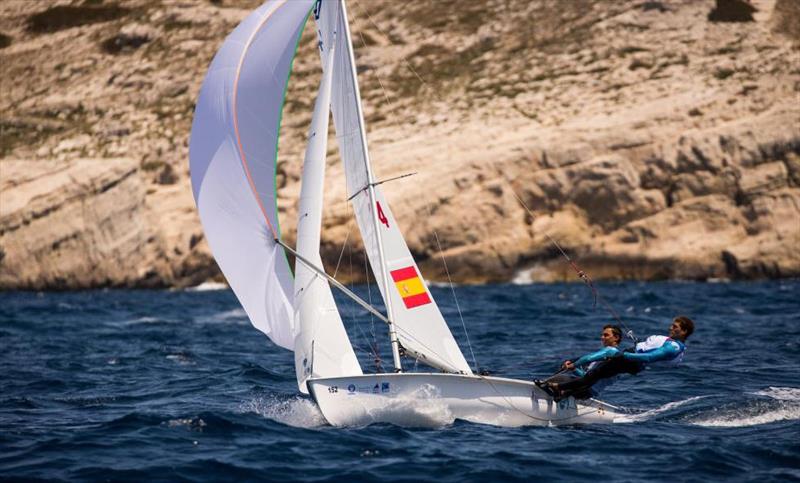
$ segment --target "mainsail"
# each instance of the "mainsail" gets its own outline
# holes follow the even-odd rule
[[[360,375],[362,371],[345,330],[328,282],[298,258],[295,265],[294,301],[295,305],[295,324],[298,330],[295,346],[295,365],[299,388],[303,392],[307,392],[306,381],[310,378],[317,378]],[[297,253],[317,267],[323,266],[319,251],[320,245],[324,179],[330,109],[332,69],[325,69],[315,105],[303,169],[301,193],[299,203],[297,233]],[[332,46],[321,47],[324,60],[329,64],[333,55]]]
[[[206,237],[220,268],[253,324],[279,346],[294,349],[296,330],[293,320],[292,290],[294,282],[283,249],[273,241],[281,236],[277,215],[275,176],[279,127],[284,95],[297,44],[314,0],[274,0],[263,5],[246,18],[227,38],[212,61],[199,95],[190,139],[190,167],[193,192]]]
[[[334,43],[333,82],[331,105],[340,153],[344,163],[348,194],[352,199],[355,214],[373,272],[379,283],[384,300],[392,309],[389,315],[395,325],[400,342],[409,352],[429,364],[447,371],[472,373],[427,287],[394,219],[389,206],[378,187],[374,187],[374,201],[368,194],[370,184],[375,182],[371,176],[363,117],[360,108],[360,98],[345,7],[341,0],[318,1],[315,11],[321,45]],[[378,252],[383,249],[384,257]]]

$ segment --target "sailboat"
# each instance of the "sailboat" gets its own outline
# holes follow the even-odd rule
[[[245,18],[223,43],[209,67],[198,98],[190,139],[190,168],[193,193],[206,237],[217,262],[253,325],[280,347],[293,351],[299,392],[309,395],[332,426],[359,426],[379,422],[414,426],[430,410],[443,411],[454,419],[504,426],[610,423],[619,415],[613,406],[599,401],[566,399],[557,403],[532,382],[474,373],[456,342],[414,260],[372,170],[345,0],[269,0]],[[275,176],[282,107],[296,49],[308,18],[314,17],[322,69],[302,172],[295,248],[283,241],[278,217]],[[348,193],[372,271],[384,302],[385,312],[379,311],[326,273],[319,253],[329,120],[332,116],[345,173]],[[386,324],[392,350],[393,372],[365,374],[359,363],[334,300],[332,287],[341,291]],[[431,368],[426,372],[409,372],[403,368],[403,357]],[[287,253],[295,257],[294,277],[289,265]]]

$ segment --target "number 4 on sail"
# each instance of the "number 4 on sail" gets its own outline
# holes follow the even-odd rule
[[[409,250],[372,171],[345,0],[270,0],[252,13],[229,35],[212,61],[200,91],[191,133],[190,166],[193,192],[207,240],[223,273],[254,326],[279,346],[294,352],[298,389],[311,395],[330,425],[343,426],[385,422],[409,425],[409,408],[444,407],[453,417],[475,422],[509,426],[611,422],[617,415],[608,404],[593,400],[557,404],[532,382],[474,374],[450,331]],[[277,148],[284,97],[299,39],[309,16],[315,19],[323,74],[316,99],[302,173],[296,248],[289,247],[282,239],[276,203]],[[387,311],[382,314],[326,273],[319,253],[328,132],[331,113],[345,172],[348,192],[369,261]],[[333,298],[332,285],[387,324],[393,355],[394,372],[364,374],[358,361]],[[435,372],[405,372],[402,365],[403,355],[434,368]],[[285,256],[288,251],[296,256],[294,278]]]

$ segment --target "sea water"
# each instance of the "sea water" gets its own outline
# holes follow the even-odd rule
[[[72,293],[0,293],[0,479],[30,479],[164,481],[187,480],[406,481],[528,481],[535,478],[569,481],[710,481],[714,480],[783,481],[800,477],[800,280],[744,283],[601,283],[600,295],[639,336],[665,333],[673,315],[689,315],[697,324],[681,368],[651,370],[623,378],[604,392],[601,399],[621,407],[625,415],[612,425],[503,428],[458,421],[432,404],[419,423],[403,427],[384,424],[345,429],[329,427],[315,405],[297,392],[292,353],[277,347],[252,327],[231,291],[214,285],[183,291],[92,291]],[[526,379],[552,374],[561,361],[598,348],[601,326],[614,321],[582,283],[432,287],[432,292],[469,362],[495,375]],[[383,369],[392,365],[385,327],[362,309],[336,297],[365,372],[377,370],[372,345],[377,343]],[[379,299],[374,286],[355,287],[364,298]],[[407,370],[423,370],[408,362]]]

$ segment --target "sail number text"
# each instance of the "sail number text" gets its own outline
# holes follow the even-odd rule
[[[381,206],[379,202],[376,202],[377,214],[379,222],[383,224],[388,228],[389,228],[389,223],[387,218],[383,211]]]

